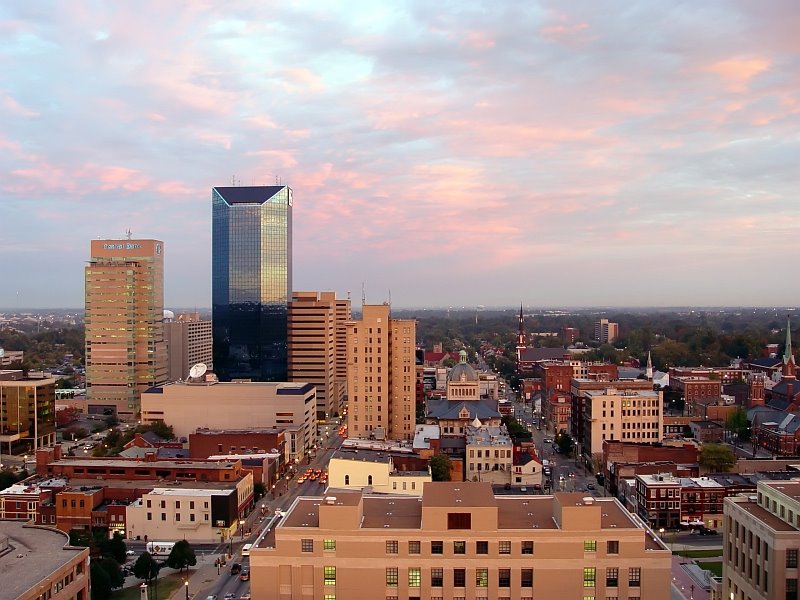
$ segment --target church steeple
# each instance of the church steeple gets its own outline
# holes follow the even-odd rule
[[[526,340],[524,326],[524,321],[523,306],[521,302],[520,307],[518,327],[518,332],[517,347],[526,347]]]
[[[796,378],[796,363],[792,352],[791,333],[791,323],[790,318],[787,314],[787,323],[785,347],[783,361],[782,374],[784,378]]]
[[[653,379],[653,367],[652,362],[651,353],[652,352],[648,351],[648,357],[646,370],[646,374],[647,380],[652,381]]]

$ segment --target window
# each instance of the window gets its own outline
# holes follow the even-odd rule
[[[386,583],[387,587],[397,587],[398,583],[398,567],[386,567]]]
[[[596,567],[586,567],[583,569],[584,575],[584,587],[596,587]]]
[[[350,478],[349,475],[345,475],[344,480],[344,484],[347,486],[349,486],[350,482]]]
[[[527,568],[522,568],[521,571],[521,581],[520,583],[521,587],[533,587],[533,569]]]
[[[162,521],[166,521],[166,513],[161,513],[161,519]]]
[[[398,554],[399,545],[397,540],[386,540],[386,554]]]
[[[629,568],[629,581],[628,583],[629,587],[640,587],[640,568],[636,567],[637,568]]]
[[[607,554],[619,554],[619,542],[617,541],[608,541],[607,544]]]
[[[304,552],[313,552],[313,539],[302,539],[301,542],[301,551]]]
[[[488,541],[477,541],[476,544],[476,554],[480,554],[484,555],[488,554]]]
[[[431,587],[443,587],[443,568],[431,568]]]
[[[336,585],[336,566],[324,566],[324,585]]]
[[[326,550],[336,550],[336,540],[332,539],[324,539],[323,544],[323,549]]]
[[[507,540],[504,540],[499,542],[499,554],[511,554],[511,542]]]
[[[419,588],[421,585],[421,568],[417,567],[412,567],[408,569],[408,583],[409,587],[415,588]]]
[[[498,570],[498,586],[502,588],[509,588],[511,584],[511,570],[507,568],[502,568]]]
[[[431,544],[431,554],[439,554],[439,555],[443,554],[443,541],[432,541]]]
[[[785,598],[788,600],[795,600],[797,597],[798,586],[798,582],[797,578],[786,578],[786,591]]]
[[[336,598],[335,594],[324,594],[323,596],[323,600],[336,600]]]
[[[471,513],[448,513],[448,529],[471,529]]]
[[[453,572],[454,578],[454,584],[453,582],[454,587],[465,587],[466,576],[465,575],[465,568],[455,568]]]
[[[606,568],[606,587],[618,587],[618,580],[619,568]]]
[[[421,545],[420,541],[409,541],[408,544],[408,553],[411,554],[420,554],[421,550]]]
[[[476,586],[480,588],[488,587],[488,568],[476,568]]]
[[[596,540],[585,540],[584,543],[584,551],[587,552],[596,552]]]
[[[521,545],[521,553],[524,555],[529,554],[527,555],[532,555],[534,552],[533,541],[523,541]]]
[[[466,553],[466,541],[453,541],[453,550],[454,554],[462,554],[462,555]]]
[[[786,568],[796,568],[798,563],[798,549],[786,549]]]

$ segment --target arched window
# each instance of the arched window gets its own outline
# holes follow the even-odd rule
[[[345,475],[344,482],[346,486],[350,484],[350,479],[349,475]]]
[[[368,475],[368,485],[372,485],[373,481],[373,479],[372,475]]]

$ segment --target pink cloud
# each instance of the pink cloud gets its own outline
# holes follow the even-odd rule
[[[763,58],[733,58],[719,61],[707,66],[705,70],[717,75],[726,83],[727,87],[730,91],[742,93],[747,91],[749,83],[754,77],[766,71],[770,68],[770,61]]]
[[[13,97],[9,93],[0,91],[0,101],[2,102],[2,106],[9,112],[20,117],[36,117],[41,114],[21,104]]]

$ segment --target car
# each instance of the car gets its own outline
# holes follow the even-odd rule
[[[235,575],[240,573],[242,570],[242,565],[239,563],[233,563],[232,567],[231,568],[231,575]]]
[[[133,550],[127,550],[126,552],[126,556],[135,556],[136,554],[137,553]]]
[[[569,475],[567,475],[571,478],[574,478],[575,477],[575,473],[573,472],[569,472]]]
[[[217,595],[211,594],[213,595],[208,595],[206,598],[206,600],[217,600]]]
[[[251,596],[250,592],[245,592],[240,596],[240,600],[251,600]]]
[[[698,534],[701,535],[715,535],[718,533],[715,529],[711,529],[704,526],[701,526],[698,530]]]
[[[543,443],[547,444],[549,443],[553,443],[554,440],[550,438],[545,438],[543,441]]]
[[[235,600],[236,597],[234,593],[233,592],[229,592],[225,594],[224,599],[225,600]]]
[[[588,483],[586,487],[587,487],[587,490],[595,490],[595,486],[596,487],[593,483]]]
[[[240,580],[243,581],[248,581],[250,578],[250,573],[249,569],[243,569],[240,575]]]

